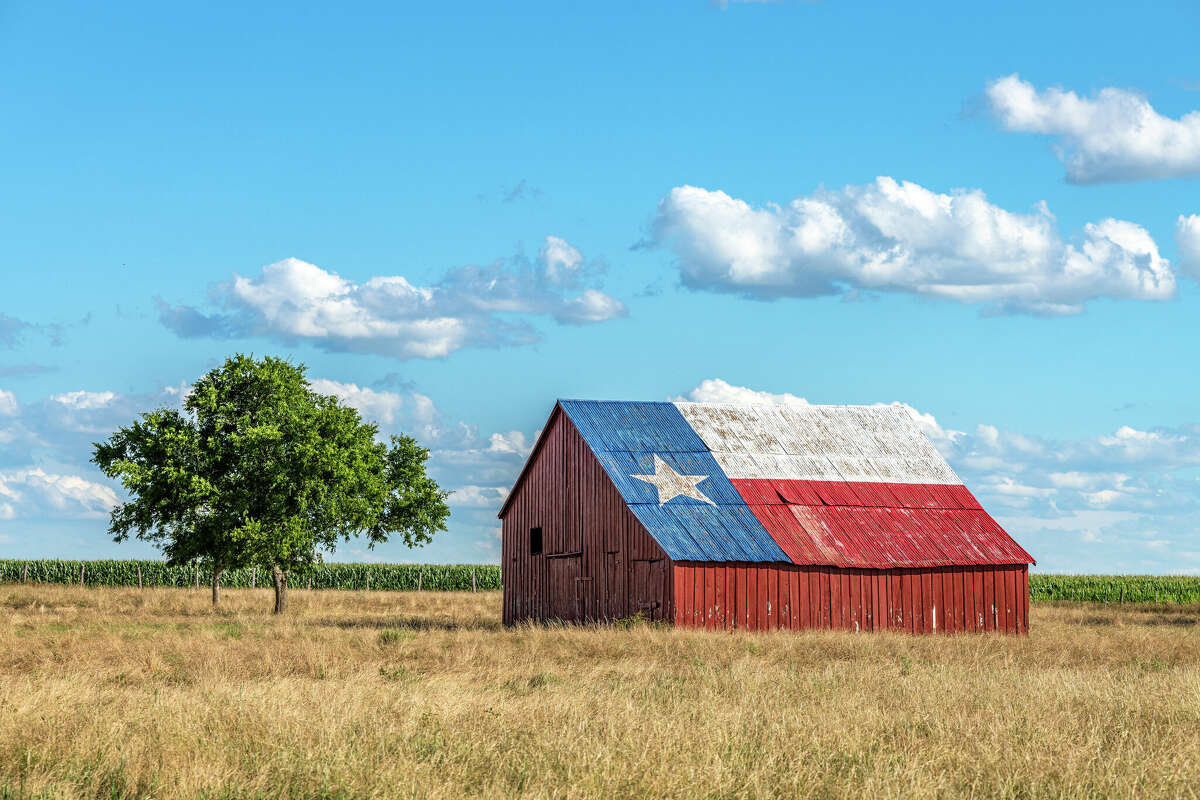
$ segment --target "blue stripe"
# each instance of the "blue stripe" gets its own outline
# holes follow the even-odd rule
[[[774,562],[791,563],[750,510],[693,428],[672,403],[641,403],[564,400],[561,405],[639,521],[672,560]],[[655,474],[654,455],[682,475],[706,477],[695,485],[713,504],[680,495],[661,505],[655,485],[631,476]]]

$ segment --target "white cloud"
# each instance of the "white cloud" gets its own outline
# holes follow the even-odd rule
[[[1092,489],[1105,485],[1121,486],[1130,479],[1128,475],[1117,473],[1085,473],[1077,471],[1051,472],[1047,475],[1050,484],[1056,488],[1073,489],[1077,490]]]
[[[518,455],[523,458],[530,454],[534,442],[522,432],[514,430],[506,433],[491,433],[487,450],[494,453]],[[537,435],[533,437],[534,441]]]
[[[1175,276],[1148,231],[1133,223],[1111,218],[1088,224],[1069,242],[1060,237],[1054,217],[1043,204],[1026,214],[1011,212],[991,204],[979,189],[940,194],[913,183],[880,176],[873,183],[799,197],[782,207],[773,204],[758,208],[724,193],[691,186],[676,187],[660,202],[654,224],[654,241],[673,248],[683,284],[691,288],[734,293],[758,299],[836,295],[852,290],[907,293],[986,307],[992,312],[1061,315],[1081,313],[1087,301],[1101,298],[1163,300],[1176,296]]]
[[[79,410],[92,410],[107,407],[117,398],[117,394],[110,391],[94,392],[79,390],[50,396],[50,400],[64,406]]]
[[[1123,493],[1114,489],[1106,489],[1093,492],[1085,493],[1084,497],[1091,505],[1102,508],[1110,505],[1119,498],[1123,497]]]
[[[563,239],[552,235],[548,235],[539,253],[539,261],[547,281],[554,284],[570,285],[584,263],[584,259],[580,251]]]
[[[578,296],[561,300],[561,309],[553,314],[560,323],[579,325],[600,322],[625,316],[627,312],[622,302],[602,292],[592,289],[586,289]]]
[[[6,516],[10,518],[40,516],[48,511],[57,512],[65,516],[97,517],[107,513],[117,502],[117,495],[110,487],[84,479],[78,476],[48,473],[40,468],[34,467],[28,469],[0,472],[0,495],[8,499]]]
[[[488,508],[498,511],[509,491],[504,487],[495,487],[468,485],[454,489],[448,501],[451,506],[464,507]]]
[[[1053,488],[1040,488],[1019,483],[1010,477],[1000,476],[992,476],[990,480],[979,488],[984,492],[1004,496],[1026,499],[1031,498],[1041,498],[1054,494],[1057,490]]]
[[[352,383],[345,383],[319,378],[309,380],[311,389],[319,394],[335,396],[340,402],[357,410],[366,421],[392,424],[403,409],[414,406],[414,402],[397,393],[384,391],[378,391]]]
[[[170,306],[159,300],[160,321],[181,336],[222,337],[264,335],[287,341],[305,340],[328,350],[382,354],[402,359],[443,357],[467,346],[503,346],[535,342],[540,336],[525,318],[542,314],[564,324],[589,324],[625,316],[625,304],[591,286],[574,295],[563,290],[577,287],[585,277],[598,277],[603,265],[587,265],[579,251],[558,237],[548,237],[535,264],[516,259],[513,263],[496,262],[486,267],[471,266],[450,270],[434,286],[415,286],[402,276],[378,276],[359,284],[300,259],[290,258],[265,266],[257,277],[238,276],[214,289],[215,298],[227,309],[224,313],[207,314],[189,306]]]
[[[1200,215],[1194,215],[1187,216],[1180,215],[1177,222],[1176,239],[1180,270],[1194,279],[1200,280]]]
[[[1057,156],[1065,164],[1068,181],[1082,184],[1194,176],[1200,174],[1200,111],[1193,111],[1176,120],[1160,115],[1142,95],[1122,89],[1104,88],[1090,98],[1083,98],[1071,91],[1053,88],[1040,91],[1015,74],[990,82],[985,93],[992,111],[1004,128],[1013,131],[1058,136]]]
[[[14,393],[6,390],[0,389],[0,416],[16,416],[19,412],[19,405]]]
[[[811,405],[806,399],[789,393],[776,394],[733,385],[722,379],[706,379],[685,394],[671,398],[677,402],[691,402],[803,406]]]

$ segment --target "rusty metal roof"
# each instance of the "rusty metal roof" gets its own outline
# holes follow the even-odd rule
[[[673,560],[771,562],[868,568],[1022,564],[1035,561],[985,511],[905,410],[890,406],[773,406],[690,403],[563,400],[559,404],[592,450],[632,511]]]

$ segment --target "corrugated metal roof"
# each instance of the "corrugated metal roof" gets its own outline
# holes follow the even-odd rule
[[[672,560],[782,562],[868,568],[1034,563],[1032,558],[988,515],[905,410],[891,406],[745,406],[724,404],[563,400],[559,404],[590,447],[632,511]]]

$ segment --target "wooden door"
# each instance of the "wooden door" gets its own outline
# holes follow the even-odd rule
[[[545,559],[549,565],[548,608],[548,617],[552,619],[571,620],[582,619],[582,613],[579,607],[579,582],[581,563],[580,555]]]

